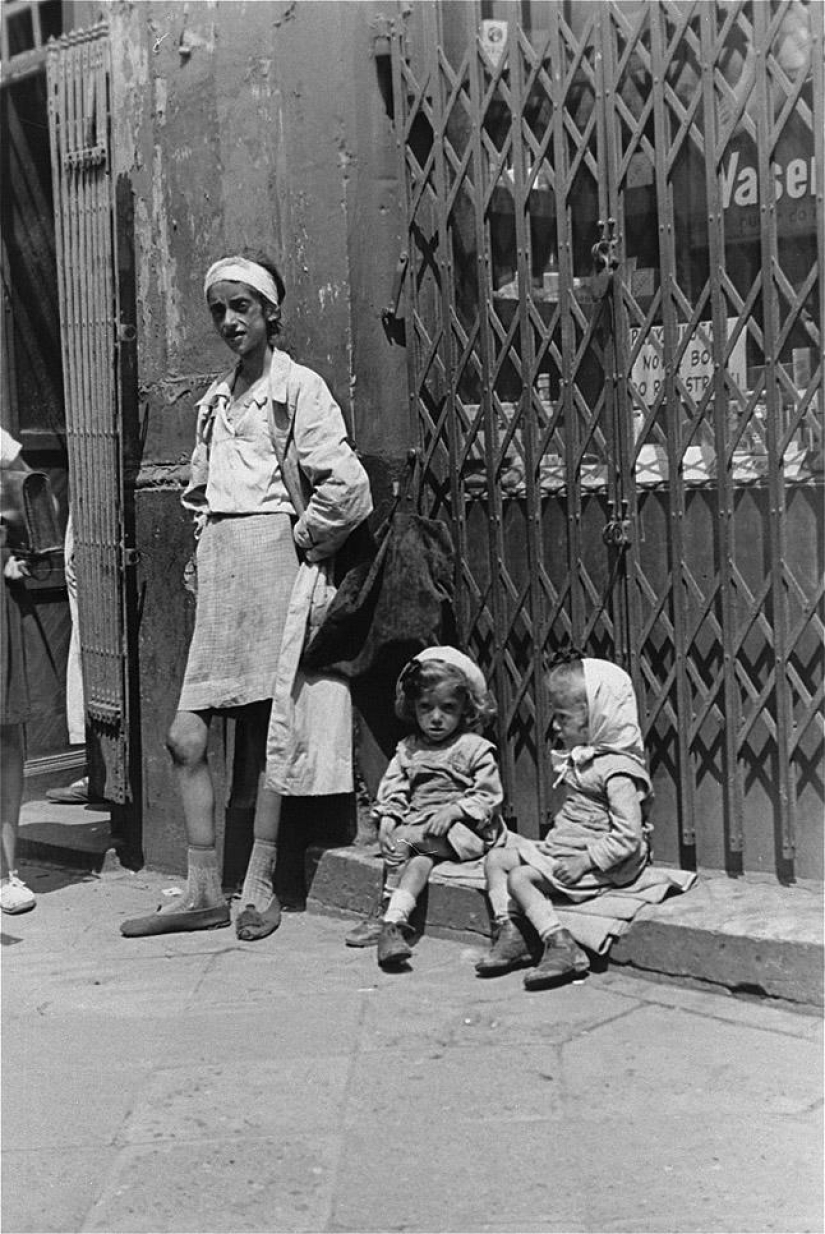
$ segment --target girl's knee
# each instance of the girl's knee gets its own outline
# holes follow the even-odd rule
[[[176,766],[191,767],[203,761],[206,757],[207,739],[207,730],[205,725],[199,727],[188,722],[177,716],[171,726],[166,738],[166,746]]]
[[[518,862],[518,856],[510,850],[502,847],[492,849],[486,854],[485,861],[485,869],[489,872],[493,872],[508,873]]]
[[[509,871],[507,880],[508,888],[512,891],[516,891],[521,888],[533,883],[531,867],[524,865],[519,865]]]

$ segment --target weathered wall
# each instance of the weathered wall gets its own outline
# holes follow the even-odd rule
[[[133,231],[134,286],[138,399],[132,468],[141,606],[138,663],[144,807],[143,849],[148,864],[173,868],[184,858],[183,829],[163,737],[176,708],[192,603],[181,577],[191,546],[191,530],[178,505],[193,436],[196,399],[229,359],[204,310],[201,279],[212,260],[249,244],[276,256],[286,281],[284,346],[324,376],[350,420],[380,502],[410,443],[403,349],[389,342],[380,323],[401,245],[395,141],[372,53],[372,36],[393,5],[321,0],[278,2],[147,2],[106,4],[112,39],[114,140],[119,199]]]

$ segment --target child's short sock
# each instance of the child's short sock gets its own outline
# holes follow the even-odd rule
[[[393,891],[383,918],[385,922],[396,924],[407,923],[416,903],[415,897],[406,890],[400,888]]]
[[[538,935],[543,941],[562,926],[550,901],[546,900],[541,904],[531,905],[524,914],[534,927]]]
[[[384,870],[384,876],[383,893],[385,898],[388,899],[396,889],[397,891],[404,869],[404,863],[395,864],[385,863]]]
[[[500,888],[492,888],[488,889],[488,899],[492,916],[496,920],[503,920],[507,918],[509,914],[509,909],[512,902],[510,895],[505,882]]]
[[[274,878],[277,855],[277,846],[276,842],[260,839],[255,839],[247,868],[240,899],[241,908],[251,905],[259,912],[264,912],[269,905],[274,895]]]

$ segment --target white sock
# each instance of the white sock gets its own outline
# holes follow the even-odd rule
[[[274,895],[274,876],[277,857],[277,842],[255,839],[247,868],[240,899],[241,908],[251,905],[259,912],[263,912],[269,905]]]
[[[214,847],[202,848],[189,846],[187,852],[187,882],[182,904],[179,898],[164,906],[163,911],[171,913],[178,912],[182,909],[215,907],[224,903],[225,898],[222,891],[217,859],[217,853]]]
[[[488,899],[493,917],[498,920],[504,920],[509,914],[509,908],[511,901],[510,895],[505,882],[503,886],[497,890],[488,889]]]
[[[544,902],[525,911],[525,915],[534,927],[538,935],[543,941],[562,926],[549,900]]]
[[[416,904],[416,898],[406,890],[399,888],[393,892],[383,918],[385,922],[396,924],[406,923]]]

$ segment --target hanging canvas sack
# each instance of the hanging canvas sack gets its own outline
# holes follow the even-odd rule
[[[396,647],[404,647],[406,654],[441,640],[451,620],[454,588],[454,553],[449,529],[440,521],[400,511],[397,497],[389,516],[375,534],[378,549],[372,562],[363,562],[346,574],[317,629],[305,646],[302,664],[306,669],[338,673],[352,680],[367,674],[380,657],[388,657]]]

